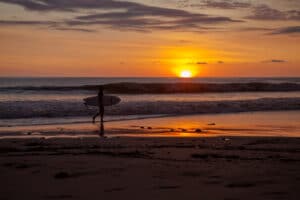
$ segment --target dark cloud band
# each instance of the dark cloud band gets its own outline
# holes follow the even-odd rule
[[[275,9],[272,8],[267,5],[263,4],[264,5],[259,5],[254,7],[252,10],[253,11],[252,15],[246,17],[246,18],[254,20],[300,20],[300,11],[296,10],[282,11]]]
[[[100,25],[115,29],[122,30],[146,31],[147,32],[154,30],[194,31],[198,32],[207,30],[208,28],[203,26],[208,24],[212,25],[224,23],[242,22],[239,20],[234,20],[228,17],[211,16],[203,14],[189,12],[184,10],[151,6],[133,2],[126,1],[104,0],[41,0],[37,1],[31,0],[0,0],[2,2],[20,5],[29,10],[36,11],[62,11],[79,12],[80,9],[98,9],[98,14],[87,14],[68,20],[56,22],[60,27],[60,29],[69,29],[74,26],[79,30],[91,26]],[[17,22],[10,21],[12,22],[2,22],[2,24],[16,24],[14,25],[23,24],[38,24],[45,25],[45,22],[25,22],[23,21]]]
[[[275,35],[280,34],[300,34],[300,26],[295,26],[291,27],[285,27],[274,30],[271,34]]]

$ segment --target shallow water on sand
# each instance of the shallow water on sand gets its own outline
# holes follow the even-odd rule
[[[224,114],[196,115],[152,118],[146,119],[136,119],[120,121],[113,121],[105,123],[106,136],[111,137],[119,136],[142,137],[192,137],[215,136],[272,136],[295,137],[300,137],[300,111],[283,111],[279,112],[254,112],[246,113]],[[98,123],[94,124],[90,123],[79,123],[75,124],[66,124],[46,125],[26,126],[0,127],[0,138],[13,137],[89,137],[93,136],[97,137],[99,127]]]

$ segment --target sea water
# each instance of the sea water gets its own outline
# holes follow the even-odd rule
[[[62,123],[76,123],[87,122],[96,111],[96,108],[90,107],[86,107],[83,103],[83,98],[90,96],[96,95],[97,91],[84,88],[84,86],[92,86],[119,83],[119,84],[134,83],[152,83],[162,84],[173,83],[191,83],[216,84],[220,87],[230,84],[259,83],[266,83],[272,85],[287,83],[296,85],[300,84],[300,78],[195,78],[191,79],[169,78],[0,78],[0,127],[27,125],[49,124]],[[234,92],[229,89],[225,92],[204,92],[182,93],[154,93],[130,94],[125,91],[114,94],[118,96],[122,99],[121,103],[111,107],[107,107],[105,113],[105,120],[109,121],[148,118],[163,116],[173,116],[203,114],[232,113],[260,111],[296,111],[300,110],[300,91],[246,91]]]

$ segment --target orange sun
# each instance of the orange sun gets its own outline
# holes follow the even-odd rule
[[[183,70],[181,71],[179,76],[182,78],[191,78],[192,76],[192,72],[189,70]]]

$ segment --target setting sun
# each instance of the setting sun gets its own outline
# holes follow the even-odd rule
[[[183,78],[191,78],[192,76],[192,75],[191,71],[187,70],[184,70],[180,72],[180,77]]]

